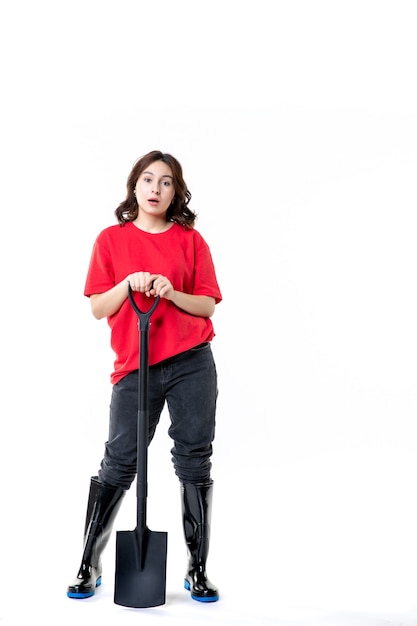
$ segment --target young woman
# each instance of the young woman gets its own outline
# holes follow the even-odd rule
[[[109,422],[109,436],[97,475],[91,477],[84,536],[84,548],[79,572],[68,588],[67,595],[72,598],[85,598],[93,595],[101,582],[101,555],[109,539],[114,520],[126,491],[135,478],[137,465],[138,366],[139,362],[138,319],[128,299],[128,283],[140,309],[146,311],[155,297],[160,295],[160,301],[153,314],[149,332],[149,444],[152,438],[166,402],[170,418],[169,434],[173,441],[172,460],[180,485],[184,534],[189,558],[184,584],[193,599],[205,602],[218,601],[218,591],[206,576],[206,562],[208,554],[213,484],[211,477],[212,443],[214,439],[217,392],[217,374],[210,343],[214,336],[211,317],[222,298],[209,247],[194,226],[197,215],[188,207],[191,195],[184,180],[180,162],[170,154],[152,150],[135,163],[127,181],[127,196],[114,212],[119,223],[102,230],[94,244],[84,292],[90,298],[92,313],[98,319],[107,318],[111,331],[111,345],[115,355],[114,368],[111,374],[112,389]]]

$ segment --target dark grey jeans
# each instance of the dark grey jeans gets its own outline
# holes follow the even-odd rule
[[[168,432],[174,444],[171,450],[175,472],[181,482],[186,483],[207,482],[210,478],[212,448],[215,432],[215,421],[217,394],[217,372],[210,344],[206,343],[150,367],[148,389],[149,411],[149,444],[152,440],[166,401],[171,422]],[[137,464],[137,436],[139,371],[133,371],[113,386],[110,408],[109,436],[105,446],[105,451],[98,474],[100,481],[113,486],[128,489],[136,476]]]

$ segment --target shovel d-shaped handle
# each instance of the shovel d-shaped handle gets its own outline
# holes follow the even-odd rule
[[[149,330],[150,318],[155,309],[158,304],[160,299],[159,295],[155,297],[154,302],[148,311],[145,312],[140,309],[136,303],[133,296],[133,292],[129,281],[128,284],[128,296],[132,307],[136,313],[139,319],[138,323],[140,330]]]

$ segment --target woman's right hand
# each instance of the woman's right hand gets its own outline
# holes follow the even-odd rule
[[[139,271],[140,272],[135,272],[127,276],[127,280],[130,284],[132,291],[144,293],[148,296],[156,294],[152,288],[152,284],[154,280],[157,276],[156,274],[150,274],[149,272]]]

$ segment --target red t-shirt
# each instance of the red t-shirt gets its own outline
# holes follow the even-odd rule
[[[130,222],[123,225],[113,225],[103,230],[95,240],[83,294],[87,296],[105,292],[134,272],[143,271],[164,275],[169,278],[175,290],[190,294],[212,296],[218,304],[222,300],[209,247],[198,231],[184,228],[176,223],[166,231],[154,235],[141,230]],[[211,319],[188,314],[166,299],[162,298],[151,317],[148,356],[150,366],[212,339],[215,335]],[[138,318],[127,297],[118,312],[107,318],[111,331],[111,346],[115,354],[114,370],[111,374],[111,383],[115,383],[127,374],[139,367],[139,341]],[[148,311],[154,300],[135,291],[134,298],[140,310]]]

